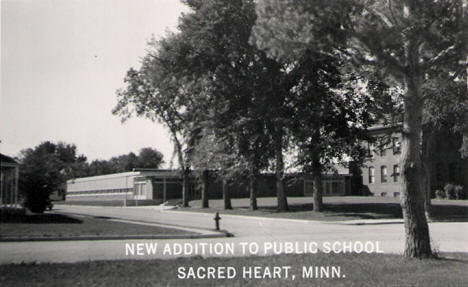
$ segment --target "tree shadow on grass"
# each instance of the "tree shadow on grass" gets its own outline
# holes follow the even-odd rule
[[[29,224],[33,223],[38,224],[61,224],[65,223],[74,224],[79,224],[83,221],[73,217],[59,214],[47,213],[30,215],[26,215],[24,211],[20,209],[0,209],[0,223],[22,223]]]
[[[399,203],[351,203],[343,204],[324,204],[323,216],[332,217],[348,217],[366,219],[379,219],[402,218],[402,211]],[[436,221],[468,221],[468,206],[454,205],[433,205],[431,212],[431,220]],[[313,204],[309,203],[307,204],[297,204],[289,206],[289,212],[302,212],[313,211]],[[276,207],[272,206],[260,207],[260,209],[271,212],[276,212]]]
[[[433,205],[431,209],[431,219],[437,221],[442,221],[463,222],[468,221],[468,206],[454,205]]]

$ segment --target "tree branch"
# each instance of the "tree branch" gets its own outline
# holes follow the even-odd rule
[[[450,52],[456,48],[456,45],[452,45],[447,48],[443,50],[438,54],[429,60],[422,64],[423,70],[426,69],[431,66],[440,64],[440,63],[449,58],[450,58]]]

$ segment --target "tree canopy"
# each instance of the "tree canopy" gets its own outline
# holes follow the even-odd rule
[[[76,146],[71,144],[60,142],[56,144],[46,141],[33,148],[29,148],[20,152],[20,190],[26,207],[35,212],[44,212],[50,194],[55,191],[61,188],[67,179],[85,174],[83,168],[86,163],[86,157],[77,154]]]
[[[350,64],[343,67],[357,71],[360,75],[367,76],[368,71],[378,71],[381,77],[390,85],[396,85],[402,88],[401,100],[403,104],[403,152],[404,164],[403,175],[404,183],[402,205],[405,220],[406,242],[405,255],[413,257],[427,257],[432,255],[427,224],[424,214],[424,196],[420,186],[421,167],[420,148],[422,124],[422,111],[428,103],[423,90],[433,79],[442,78],[446,81],[466,80],[466,66],[467,18],[464,14],[462,1],[455,0],[435,1],[401,0],[390,1],[338,0],[326,1],[260,0],[257,6],[258,19],[254,31],[253,41],[273,57],[279,59],[287,58],[297,60],[308,49],[346,61]]]

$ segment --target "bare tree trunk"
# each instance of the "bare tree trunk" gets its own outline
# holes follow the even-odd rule
[[[188,197],[189,189],[189,176],[190,170],[188,166],[186,164],[184,160],[183,150],[182,149],[182,145],[178,139],[175,130],[171,129],[172,136],[173,138],[175,151],[176,151],[179,164],[180,168],[182,172],[182,206],[185,207],[189,207],[189,195]]]
[[[468,170],[468,108],[465,109],[464,118],[462,136],[462,145],[460,149],[461,158],[464,159],[464,170]],[[464,187],[463,193],[464,191],[465,197],[468,193],[468,176],[464,176]],[[468,63],[468,45],[467,41],[464,42],[465,46],[465,62]],[[468,1],[464,0],[463,10],[462,13],[463,17],[466,17],[467,14],[465,12],[466,7],[468,7]],[[467,92],[468,90],[468,65],[466,68],[466,80]]]
[[[425,196],[425,209],[426,219],[430,221],[431,211],[431,200],[432,174],[432,170],[433,166],[431,153],[433,152],[434,134],[430,127],[427,128],[423,129],[423,133],[422,135],[423,139],[422,150],[422,167],[423,167],[421,175],[421,188]]]
[[[250,175],[249,179],[249,183],[250,199],[250,210],[256,210],[258,209],[257,202],[257,174],[258,173],[254,172]]]
[[[464,121],[464,127],[462,136],[463,136],[462,146],[460,150],[460,151],[462,158],[468,159],[468,109],[466,112],[465,110]],[[467,89],[468,91],[468,86]],[[467,60],[468,62],[468,59]],[[468,74],[468,71],[467,72]],[[467,80],[468,82],[468,79]]]
[[[182,195],[183,207],[189,207],[189,183],[189,173],[190,173],[188,168],[184,168],[183,170],[182,179]]]
[[[285,191],[284,180],[284,162],[283,157],[282,140],[281,136],[280,139],[276,144],[278,145],[275,151],[276,163],[276,173],[275,171],[276,179],[277,202],[277,211],[288,211],[289,209],[286,195]]]
[[[313,211],[316,212],[320,212],[324,209],[323,208],[322,189],[321,170],[322,169],[320,161],[320,157],[316,154],[315,154],[312,159],[312,170],[313,190],[314,200]]]
[[[228,185],[227,180],[223,179],[222,184],[222,191],[223,195],[224,207],[225,210],[230,209],[232,209],[231,198],[230,199],[229,189]]]
[[[412,68],[407,74],[405,78],[407,93],[405,99],[405,108],[403,132],[403,146],[402,150],[403,162],[403,192],[401,202],[404,220],[406,240],[404,253],[406,257],[426,258],[432,256],[428,226],[424,210],[425,197],[420,184],[420,175],[422,167],[421,162],[421,149],[420,145],[421,141],[422,123],[422,100],[420,96],[421,77],[418,70]],[[412,57],[409,59],[417,59],[417,57]],[[411,65],[416,64],[410,61]],[[408,51],[415,51],[411,49]]]
[[[208,172],[207,170],[203,170],[201,177],[202,182],[202,186],[201,197],[202,204],[201,208],[209,208],[208,190],[209,188],[209,177]]]

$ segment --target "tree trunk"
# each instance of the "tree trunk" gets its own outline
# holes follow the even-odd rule
[[[255,172],[250,175],[249,180],[250,201],[250,210],[256,210],[258,209],[257,204],[257,172],[256,174]]]
[[[277,204],[277,211],[288,211],[289,209],[286,195],[285,191],[284,178],[284,164],[283,157],[282,140],[282,136],[277,143],[277,147],[275,151],[276,163],[276,169],[275,173],[276,177]]]
[[[462,146],[460,149],[460,151],[462,158],[468,159],[468,110],[466,110],[464,116],[464,127],[462,135]]]
[[[202,186],[201,197],[202,204],[201,208],[209,208],[208,190],[209,188],[209,175],[207,170],[203,170],[201,177],[202,182]]]
[[[223,195],[224,207],[225,210],[230,209],[232,209],[231,198],[230,199],[229,189],[228,185],[227,180],[223,179],[222,184],[222,191]]]
[[[404,103],[405,109],[403,131],[403,145],[402,149],[403,163],[403,192],[401,202],[404,220],[406,241],[404,254],[408,257],[425,258],[432,256],[428,226],[424,210],[425,197],[420,184],[420,176],[422,167],[421,162],[421,149],[420,145],[421,141],[422,123],[422,100],[420,95],[421,77],[419,72],[415,68],[406,73],[405,81],[407,92]],[[417,63],[410,61],[410,64],[414,67]],[[413,57],[409,59],[416,59],[419,57]],[[411,49],[408,51],[415,51]]]
[[[464,116],[464,120],[462,136],[462,146],[460,150],[461,156],[462,158],[467,159],[468,159],[468,108],[466,108],[465,111]],[[466,56],[466,61],[468,64],[468,45],[465,41],[466,48],[465,50]],[[467,91],[468,89],[468,68],[467,66],[466,70],[467,76],[466,74]],[[465,187],[465,192],[468,191],[468,187],[466,184]],[[465,7],[462,9],[465,9],[466,5],[462,6]],[[466,0],[464,4],[467,4]],[[465,183],[467,183],[467,180],[465,180]],[[465,13],[462,14],[465,15]]]
[[[322,166],[321,168],[320,158],[318,155],[314,155],[312,159],[312,170],[313,190],[314,202],[313,207],[313,211],[316,212],[321,212],[323,209],[322,188],[321,172]]]
[[[422,167],[423,167],[421,175],[421,188],[425,196],[425,212],[427,220],[430,220],[431,212],[431,207],[432,169],[433,168],[432,155],[434,139],[434,133],[431,128],[432,127],[428,127],[423,129],[423,133],[422,135],[423,139],[422,152]]]
[[[189,170],[188,168],[184,168],[183,170],[182,179],[182,195],[183,207],[189,207],[189,183]]]
[[[177,156],[180,168],[182,172],[182,206],[185,207],[189,207],[189,195],[188,197],[189,189],[189,176],[190,170],[188,166],[185,162],[184,159],[183,153],[182,146],[180,142],[177,137],[177,132],[176,134],[175,130],[171,129],[172,136],[174,143],[174,147],[177,154]]]

